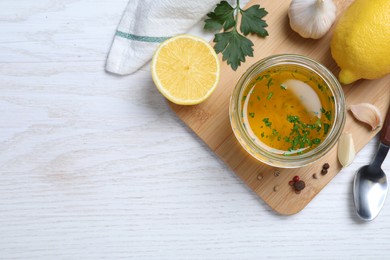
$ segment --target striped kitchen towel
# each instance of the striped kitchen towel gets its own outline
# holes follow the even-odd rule
[[[200,20],[222,0],[130,0],[123,15],[116,32],[106,63],[106,70],[115,74],[124,75],[130,74],[136,71],[150,60],[159,43],[172,36],[186,32]],[[233,5],[236,1],[230,0]]]

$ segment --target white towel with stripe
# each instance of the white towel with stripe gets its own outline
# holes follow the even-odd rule
[[[123,15],[116,32],[106,63],[106,70],[114,74],[125,75],[135,72],[150,60],[159,43],[172,36],[186,32],[204,17],[208,12],[213,10],[216,5],[221,0],[130,0]],[[229,2],[234,3],[237,1],[231,0]]]

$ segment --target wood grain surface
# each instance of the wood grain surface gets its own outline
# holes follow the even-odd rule
[[[268,29],[270,36],[265,39],[254,36],[253,39],[255,52],[254,57],[248,59],[235,73],[226,62],[222,62],[220,82],[217,89],[207,101],[197,106],[180,106],[170,103],[171,107],[177,114],[240,178],[274,210],[280,214],[289,215],[299,212],[331,181],[342,168],[337,159],[337,145],[316,163],[296,169],[284,169],[271,167],[258,161],[248,154],[239,144],[231,129],[228,110],[230,97],[237,82],[246,69],[255,62],[270,55],[288,53],[305,55],[325,65],[337,76],[339,70],[330,53],[329,45],[334,27],[320,40],[311,40],[303,38],[289,28],[287,12],[290,1],[273,1],[251,0],[248,5],[259,4],[267,9],[270,14],[267,20],[270,25]],[[346,98],[346,105],[368,102],[376,105],[384,115],[389,107],[390,101],[390,76],[375,80],[361,80],[343,87]],[[353,134],[356,151],[358,151],[378,133],[379,129],[373,132],[352,118],[348,112],[344,132],[349,132]],[[306,183],[306,187],[298,196],[288,184],[296,174]],[[352,1],[337,1],[338,18]],[[320,174],[323,163],[329,163],[331,166],[326,177]],[[316,180],[311,176],[316,172],[319,176]]]
[[[101,0],[1,0],[0,8],[0,259],[135,259],[139,260],[206,259],[349,259],[353,260],[387,259],[390,254],[390,205],[387,201],[376,221],[368,223],[359,222],[354,212],[351,192],[353,176],[357,169],[371,160],[377,146],[377,137],[359,152],[352,165],[344,169],[298,214],[287,217],[276,214],[229,169],[170,109],[153,84],[148,65],[130,77],[116,77],[104,72],[105,59],[117,25],[128,0],[105,1]],[[191,31],[209,40],[211,36],[204,33],[200,24]],[[383,163],[384,172],[390,173],[390,158]],[[269,23],[271,27],[280,25]]]

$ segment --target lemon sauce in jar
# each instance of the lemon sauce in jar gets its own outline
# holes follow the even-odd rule
[[[252,141],[272,153],[287,156],[292,156],[306,153],[321,144],[328,134],[333,125],[335,103],[332,93],[322,78],[312,72],[301,67],[285,67],[281,65],[272,67],[258,74],[249,82],[241,96],[242,100],[242,123]]]

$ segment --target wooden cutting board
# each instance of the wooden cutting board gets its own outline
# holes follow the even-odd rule
[[[269,36],[264,39],[253,35],[251,39],[254,43],[254,57],[250,58],[234,72],[225,62],[221,62],[221,76],[219,85],[216,90],[208,100],[196,106],[181,106],[170,103],[172,109],[211,149],[260,197],[274,210],[280,214],[287,215],[295,214],[304,208],[335,176],[342,169],[337,159],[337,146],[332,149],[326,156],[319,161],[311,165],[297,169],[279,169],[263,164],[252,157],[240,146],[231,129],[228,112],[230,96],[240,76],[255,62],[267,56],[275,54],[290,53],[300,54],[308,56],[323,64],[337,76],[339,69],[331,57],[329,45],[334,27],[320,40],[304,39],[290,29],[287,13],[290,1],[251,0],[247,5],[259,4],[267,10],[269,14],[265,17],[268,24]],[[347,105],[364,102],[368,102],[376,105],[384,115],[390,103],[390,75],[376,80],[361,80],[353,84],[343,86]],[[357,121],[348,113],[344,131],[352,133],[356,150],[359,151],[365,145],[377,134],[379,130],[373,132],[365,125]],[[300,194],[296,194],[288,183],[296,175],[306,182],[306,187]],[[345,10],[352,0],[333,0],[337,6],[337,18]],[[320,172],[324,163],[330,163],[330,168],[327,174],[323,176]],[[313,178],[313,173],[317,173],[318,179]]]

